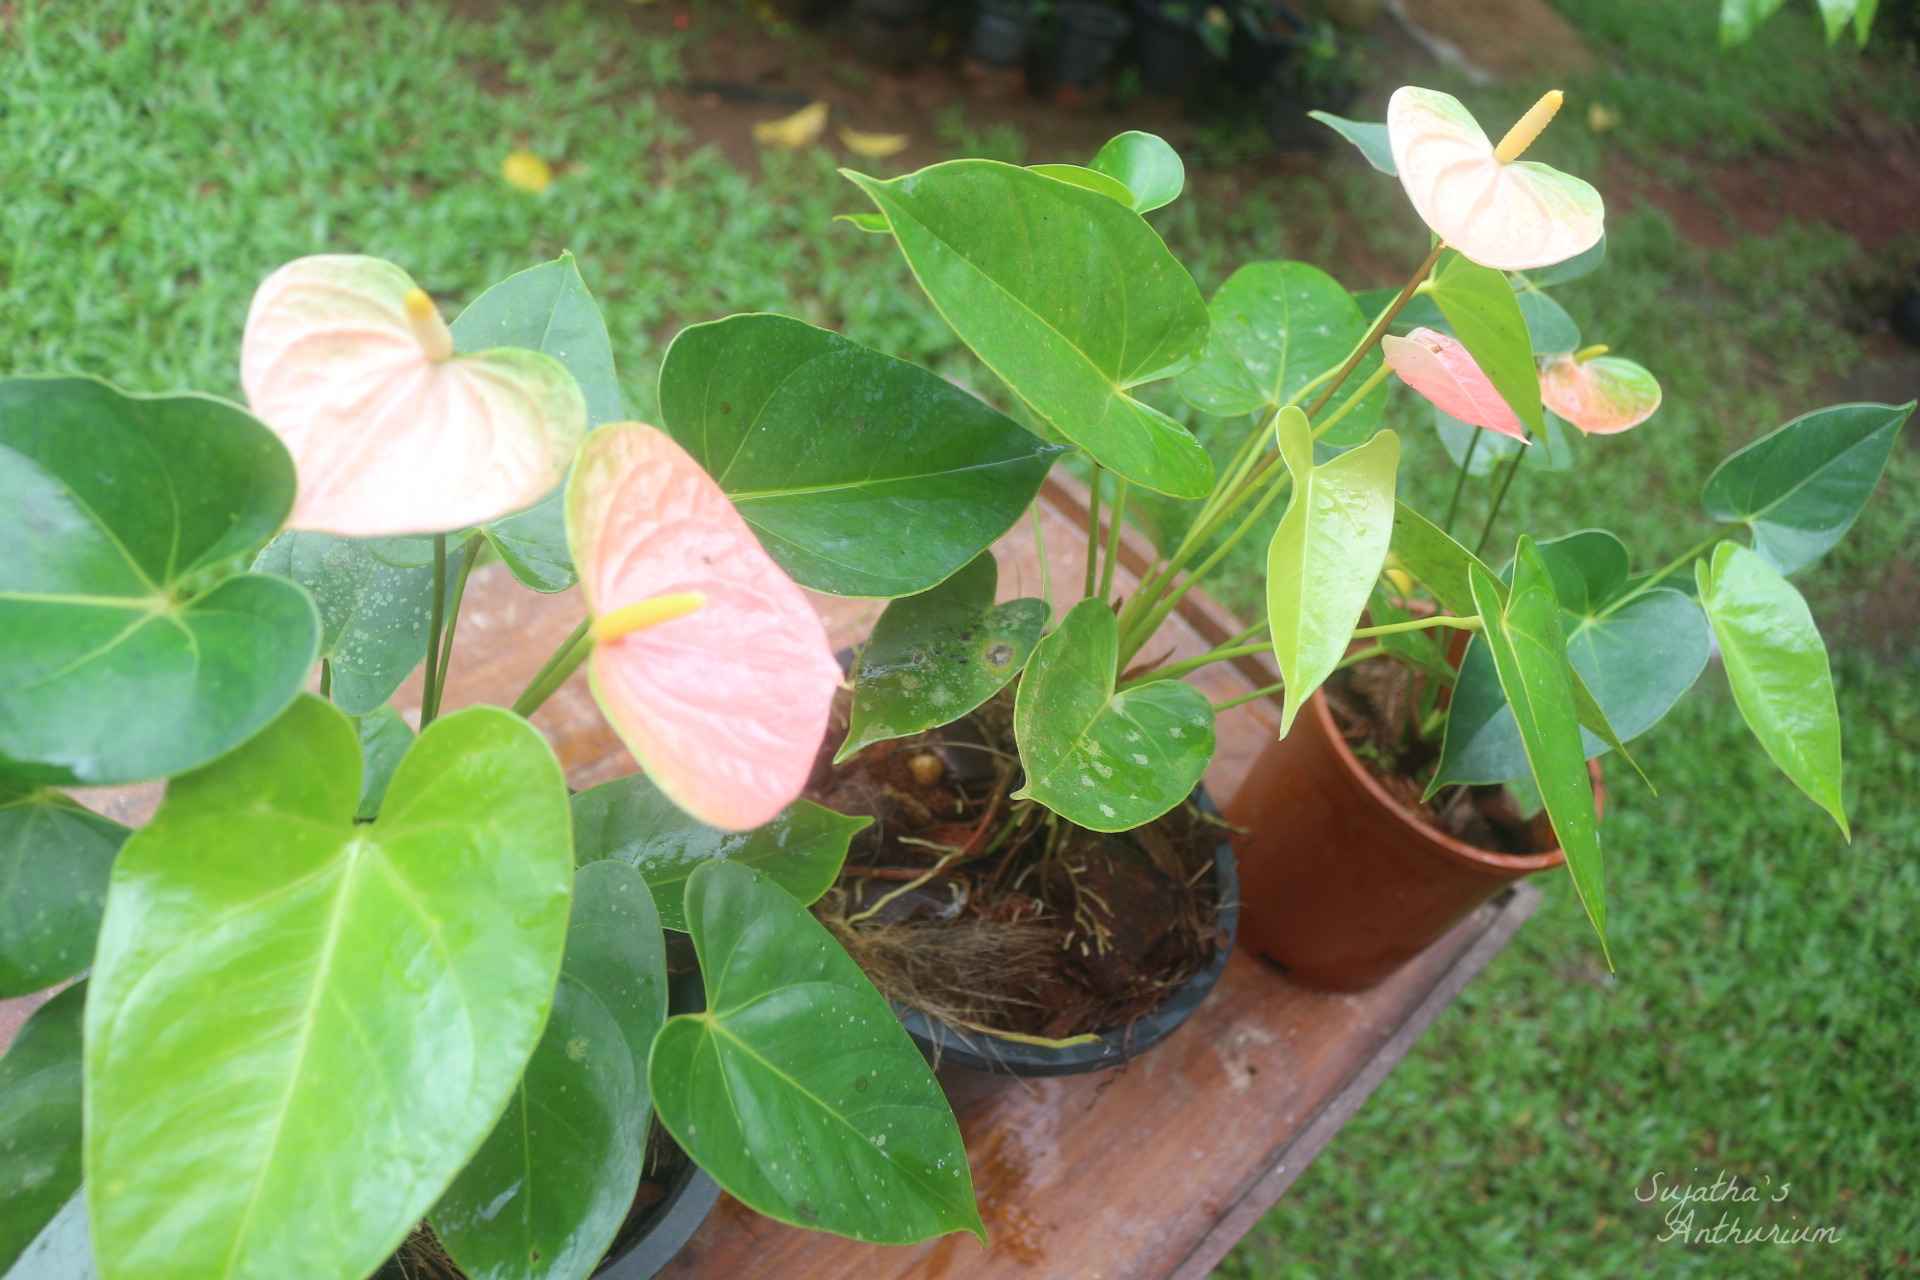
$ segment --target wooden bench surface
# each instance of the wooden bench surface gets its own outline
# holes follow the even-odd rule
[[[951,1069],[942,1073],[965,1136],[990,1246],[957,1236],[911,1248],[872,1247],[772,1223],[726,1198],[664,1275],[682,1280],[857,1278],[1147,1280],[1202,1277],[1290,1184],[1462,987],[1501,949],[1537,903],[1538,891],[1523,885],[1483,908],[1387,982],[1360,994],[1321,994],[1293,986],[1272,965],[1236,952],[1210,1000],[1166,1042],[1120,1069],[1089,1076],[1024,1082]],[[576,591],[543,597],[518,588],[498,565],[474,575],[445,703],[510,702],[582,615]],[[578,675],[537,713],[575,787],[595,785],[635,768]],[[1035,511],[1043,525],[1057,612],[1079,597],[1085,540],[1084,489],[1052,481]],[[1208,787],[1217,800],[1229,798],[1277,723],[1277,708],[1262,700],[1221,716]],[[1196,592],[1144,656],[1201,653],[1237,633],[1240,626]],[[997,545],[1002,598],[1041,594],[1040,562],[1030,519]],[[1278,679],[1264,660],[1211,666],[1191,678],[1216,702]],[[158,785],[78,792],[81,800],[128,823],[143,822],[158,799]],[[879,603],[817,597],[837,647],[862,638],[879,612]],[[37,998],[0,1003],[0,1047],[5,1045]],[[1128,538],[1119,583],[1123,591],[1144,566],[1145,547]],[[400,707],[417,709],[418,675],[396,697]]]

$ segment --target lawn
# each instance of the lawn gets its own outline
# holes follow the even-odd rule
[[[1911,1266],[1920,1116],[1911,1068],[1920,995],[1920,840],[1911,823],[1920,782],[1920,670],[1910,599],[1895,600],[1893,636],[1868,606],[1878,585],[1913,592],[1920,466],[1910,433],[1850,541],[1799,580],[1833,638],[1856,838],[1847,847],[1748,742],[1717,671],[1639,750],[1661,798],[1616,778],[1606,827],[1616,975],[1606,974],[1568,883],[1545,877],[1546,905],[1222,1269],[1232,1277],[1323,1275],[1885,1274]],[[199,4],[13,2],[0,18],[0,372],[85,370],[132,388],[236,393],[239,338],[253,284],[285,259],[329,249],[394,258],[452,306],[509,272],[570,248],[608,316],[632,413],[649,416],[664,344],[681,324],[746,310],[786,311],[993,390],[917,293],[888,243],[830,220],[856,203],[825,149],[770,154],[748,167],[699,142],[658,96],[682,66],[676,38],[638,40],[624,5],[506,4],[484,20],[453,18],[440,6],[221,0]],[[1697,245],[1656,208],[1611,217],[1608,271],[1559,292],[1588,335],[1654,367],[1668,395],[1660,417],[1628,437],[1588,443],[1577,472],[1536,476],[1516,491],[1501,530],[1612,527],[1650,567],[1698,539],[1698,486],[1725,452],[1808,407],[1871,355],[1854,300],[1877,268],[1845,234],[1804,224]],[[1557,0],[1615,68],[1570,89],[1624,108],[1616,133],[1556,125],[1545,157],[1593,172],[1610,153],[1682,181],[1698,166],[1802,153],[1864,109],[1911,145],[1920,107],[1910,71],[1819,47],[1808,3],[1780,16],[1747,51],[1715,53],[1708,4],[1652,6]],[[1318,176],[1263,180],[1213,172],[1195,156],[1194,193],[1157,218],[1207,290],[1249,257],[1297,255],[1413,265],[1424,242],[1394,185],[1342,154]],[[1830,1245],[1692,1248],[1660,1243],[1659,1209],[1637,1202],[1653,1178],[1710,1182],[1720,1170],[1789,1194],[1747,1223],[1840,1227]],[[1397,404],[1415,498],[1442,503],[1453,475],[1420,412]],[[556,161],[556,181],[537,197],[500,181],[502,157],[522,145]],[[1256,592],[1251,541],[1219,593],[1244,609]],[[1538,85],[1474,93],[1484,119],[1512,115]],[[956,116],[942,136],[982,136]]]

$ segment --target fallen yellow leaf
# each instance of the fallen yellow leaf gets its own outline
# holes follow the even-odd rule
[[[785,117],[775,120],[758,123],[753,126],[753,136],[757,143],[790,149],[798,149],[817,141],[825,126],[829,109],[827,102],[812,103]]]
[[[530,151],[516,150],[507,155],[501,169],[502,178],[511,186],[527,192],[537,194],[543,192],[551,183],[553,177],[551,168],[545,160]]]
[[[896,133],[865,133],[842,127],[837,130],[840,140],[852,152],[865,158],[885,158],[896,154],[909,146],[909,135]]]
[[[1621,122],[1620,113],[1608,106],[1600,103],[1593,103],[1588,107],[1587,122],[1590,130],[1595,133],[1604,133],[1618,126]]]

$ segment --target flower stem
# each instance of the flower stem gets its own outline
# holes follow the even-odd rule
[[[447,558],[446,536],[437,533],[434,537],[434,569],[432,581],[432,595],[422,691],[420,729],[424,730],[431,722],[434,714],[434,693],[437,685],[439,652],[445,609]]]
[[[1383,334],[1392,321],[1408,303],[1416,290],[1426,279],[1445,247],[1444,242],[1437,241],[1425,260],[1403,287],[1391,304],[1379,315],[1307,412],[1309,419],[1317,414],[1337,391],[1346,378]]]
[[[437,678],[432,690],[430,710],[423,699],[422,726],[438,716],[442,707],[462,602],[468,581],[480,551],[483,535],[475,532],[463,545],[460,552],[462,559],[448,608],[440,650]]]
[[[1523,451],[1514,454],[1508,464],[1499,488],[1490,507],[1485,525],[1475,545],[1474,552],[1476,556],[1480,555],[1490,537],[1502,505],[1516,475],[1524,456]]]
[[[511,710],[523,717],[530,717],[556,691],[560,688],[592,651],[591,619],[583,619],[554,652],[514,702]]]
[[[1083,598],[1092,596],[1096,587],[1100,539],[1101,486],[1102,474],[1100,467],[1096,462],[1092,468],[1089,490],[1087,542],[1084,577]]]
[[[1482,618],[1445,615],[1436,615],[1374,626],[1356,628],[1351,635],[1356,639],[1376,637],[1435,628],[1446,628],[1479,632],[1483,626]]]
[[[1110,598],[1118,560],[1121,531],[1129,494],[1129,484],[1123,477],[1116,480],[1116,496],[1108,519],[1109,527],[1105,558],[1103,562],[1099,586],[1100,597],[1104,599]]]
[[[1219,647],[1194,657],[1151,670],[1121,683],[1120,688],[1129,688],[1156,681],[1181,676],[1217,662],[1269,652],[1271,647],[1267,640],[1243,644]]]
[[[319,686],[319,695],[324,699],[331,700],[332,671],[330,659],[322,659],[321,664]]]
[[[1450,534],[1452,525],[1456,516],[1474,455],[1484,431],[1481,427],[1475,426],[1468,447],[1460,465],[1455,484],[1442,527],[1442,531]]]
[[[1645,594],[1674,573],[1684,567],[1720,540],[1720,534],[1716,532],[1689,549],[1680,556],[1644,579],[1632,590],[1610,602],[1598,612],[1597,617],[1604,618],[1625,605]]]
[[[1385,380],[1389,371],[1384,364],[1368,376],[1352,394],[1327,418],[1313,427],[1312,435],[1315,440],[1320,439],[1361,401]]]
[[[1282,693],[1286,685],[1281,681],[1222,702],[1212,704],[1216,715],[1254,701]],[[1342,670],[1357,664],[1386,654],[1387,650],[1381,645],[1374,645],[1357,650],[1343,658],[1336,666],[1335,670]]]

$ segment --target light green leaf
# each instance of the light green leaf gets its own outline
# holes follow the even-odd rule
[[[328,659],[332,670],[331,700],[349,715],[364,715],[380,707],[424,660],[431,619],[434,575],[432,538],[349,539],[325,533],[289,532],[281,534],[260,553],[253,566],[257,572],[285,577],[307,590],[318,607],[321,623],[319,656]],[[449,547],[445,589],[449,608],[465,549]]]
[[[232,572],[278,529],[291,507],[295,482],[292,460],[274,433],[234,405],[197,395],[131,396],[86,377],[0,379],[0,504],[10,515],[0,526],[0,773],[38,784],[111,784],[168,776],[210,760],[251,737],[288,706],[312,667],[320,622],[304,592],[280,579]]]
[[[0,1000],[43,990],[78,973],[91,962],[111,865],[129,830],[89,810],[55,791],[31,789],[0,780]]]
[[[687,917],[706,985],[707,1013],[671,1017],[655,1042],[649,1070],[658,1114],[679,1145],[737,1200],[778,1221],[876,1243],[905,1244],[964,1229],[985,1241],[960,1132],[940,1087],[887,1003],[822,925],[784,891],[745,867],[719,860],[699,867],[686,886]]]
[[[1307,112],[1308,116],[1335,130],[1356,147],[1374,169],[1389,176],[1397,176],[1397,167],[1394,160],[1387,127],[1384,123],[1353,121],[1319,109]]]
[[[1091,162],[1094,169],[1119,181],[1130,191],[1132,208],[1143,215],[1172,203],[1183,192],[1185,177],[1184,165],[1177,152],[1161,138],[1151,133],[1130,130],[1117,135],[1104,144]]]
[[[884,216],[876,212],[854,212],[835,215],[834,221],[847,223],[864,232],[882,235],[891,235],[891,229]]]
[[[1851,836],[1842,793],[1841,732],[1827,650],[1802,596],[1761,555],[1731,542],[1720,542],[1709,562],[1694,563],[1700,602],[1712,624],[1738,709],[1770,758],[1792,782],[1832,816],[1848,840]]]
[[[1203,498],[1212,483],[1212,461],[1198,442],[1176,422],[1128,394],[1135,386],[1177,373],[1199,354],[1207,335],[1206,307],[1191,278],[1143,219],[1103,196],[1012,166],[984,160],[958,160],[885,181],[843,170],[873,200],[888,221],[915,276],[960,339],[1040,417],[1109,470],[1148,489],[1183,498]]]
[[[384,704],[366,715],[353,717],[361,749],[363,764],[362,789],[355,816],[360,820],[369,821],[377,816],[394,773],[415,739],[414,731],[395,708]]]
[[[57,995],[28,1018],[0,1063],[0,1273],[4,1273],[29,1248],[70,1201],[81,1184],[83,1012],[86,984],[82,981]]]
[[[1526,320],[1506,275],[1453,253],[1421,289],[1439,307],[1450,328],[1522,423],[1537,434],[1544,430],[1538,374]]]
[[[1313,442],[1307,418],[1295,407],[1280,412],[1275,423],[1281,457],[1293,479],[1293,494],[1268,546],[1266,596],[1272,647],[1286,688],[1279,737],[1288,734],[1294,718],[1343,657],[1385,562],[1392,534],[1399,447],[1398,437],[1390,430],[1322,465],[1313,465]]]
[[[576,862],[584,866],[600,859],[616,859],[638,870],[650,885],[664,927],[685,932],[684,885],[694,870],[707,861],[724,860],[750,866],[807,906],[819,898],[836,880],[852,837],[871,823],[870,817],[848,817],[805,800],[797,801],[765,825],[746,832],[724,831],[702,825],[670,802],[644,774],[634,774],[579,793],[572,800]]]
[[[476,707],[442,718],[421,734],[393,778],[378,822],[355,823],[362,778],[354,725],[327,703],[303,696],[261,736],[211,765],[173,781],[155,818],[128,841],[114,867],[86,1012],[86,1177],[97,1263],[106,1278],[282,1277],[291,1258],[309,1275],[366,1275],[398,1245],[472,1155],[502,1112],[546,1021],[564,942],[573,868],[565,781],[549,746],[526,721],[496,708]]]
[[[1130,209],[1134,207],[1134,194],[1124,182],[1099,170],[1077,165],[1062,163],[1047,163],[1028,166],[1032,172],[1098,193]],[[885,221],[883,216],[880,220],[884,229]]]
[[[1816,0],[1823,22],[1826,39],[1829,45],[1833,44],[1856,16],[1855,11],[1857,0]]]
[[[666,955],[658,917],[644,878],[624,863],[601,861],[579,868],[561,974],[549,1020],[503,1117],[432,1212],[433,1230],[471,1280],[584,1280],[597,1266],[628,1217],[641,1174],[650,1104],[645,1072],[652,1041],[666,1017]]]
[[[1472,644],[1489,647],[1501,686],[1514,712],[1531,772],[1565,856],[1573,882],[1611,969],[1605,931],[1606,910],[1602,853],[1591,783],[1582,746],[1558,603],[1549,573],[1531,540],[1522,536],[1516,558],[1513,589],[1502,606],[1499,582],[1477,565],[1469,567],[1471,588],[1485,628]]]
[[[1781,7],[1785,0],[1721,0],[1720,39],[1722,47],[1729,47],[1746,42],[1763,22]]]
[[[1835,405],[1800,416],[1729,456],[1711,473],[1702,496],[1708,515],[1721,521],[1745,523],[1752,531],[1755,549],[1781,572],[1790,574],[1812,563],[1838,543],[1852,525],[1879,481],[1899,432],[1916,407],[1914,400],[1900,406],[1860,403]]]
[[[1339,365],[1366,332],[1369,321],[1345,289],[1321,270],[1299,262],[1259,262],[1240,267],[1218,290],[1209,304],[1210,334],[1200,361],[1178,377],[1176,385],[1186,401],[1205,412],[1225,416],[1280,408],[1320,374]],[[1380,385],[1348,413],[1329,440],[1332,444],[1357,443],[1373,434],[1384,411],[1388,389]],[[1344,404],[1382,362],[1377,348],[1365,357],[1325,412]]]
[[[890,603],[861,651],[854,675],[854,694],[847,736],[834,760],[843,761],[871,743],[903,737],[955,722],[987,701],[1023,669],[1049,616],[1045,602],[1027,597],[995,606],[997,567],[991,553],[985,553],[933,590]]]
[[[835,594],[892,597],[924,591],[963,567],[1009,528],[1028,507],[1059,450],[936,375],[788,317],[754,313],[688,327],[670,345],[660,376],[660,402],[666,428],[728,494],[776,561],[802,584]]]
[[[1027,782],[1014,798],[1031,798],[1080,826],[1097,831],[1124,831],[1153,820],[1182,802],[1199,782],[1215,749],[1212,704],[1192,686],[1175,679],[1156,680],[1115,692],[1119,629],[1113,611],[1102,599],[1082,599],[1035,649],[1016,693],[1014,729]]]
[[[575,379],[586,402],[589,428],[625,417],[609,337],[602,317],[570,253],[556,260],[522,271],[487,289],[456,318],[450,327],[458,350],[466,352],[504,346],[535,350],[557,359]],[[533,507],[488,523],[481,529],[516,579],[536,591],[553,593],[571,586],[576,579],[564,532],[563,484]]]

